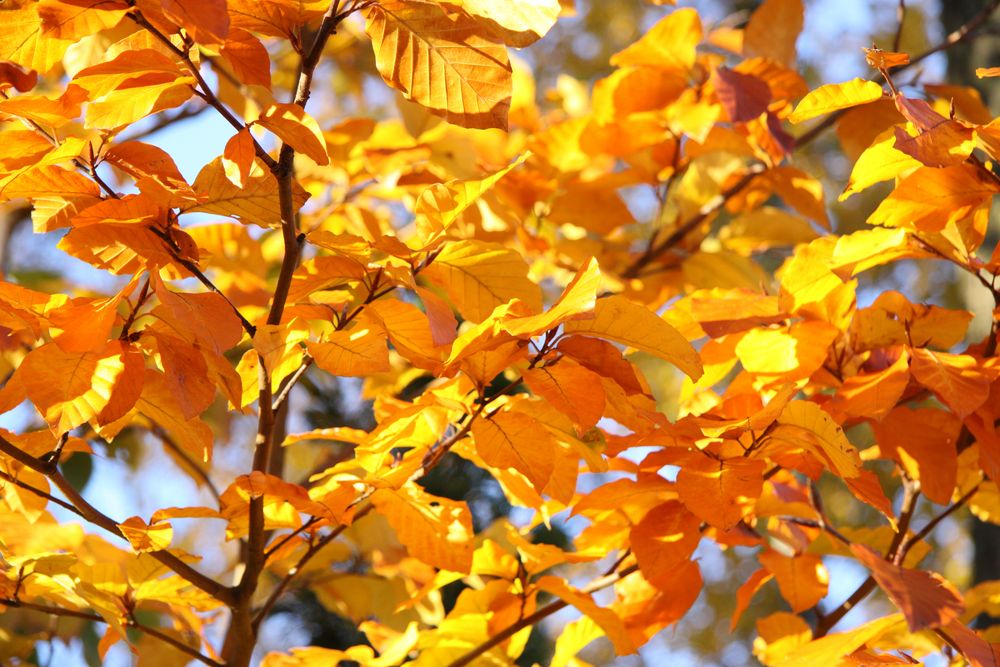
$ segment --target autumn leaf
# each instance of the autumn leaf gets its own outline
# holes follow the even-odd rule
[[[459,312],[470,321],[479,322],[487,318],[496,307],[516,298],[521,300],[533,312],[541,309],[540,289],[527,277],[528,268],[519,254],[501,246],[474,241],[457,241],[446,245],[424,274],[445,290]]]
[[[507,410],[498,413],[487,419],[479,419],[473,422],[471,429],[477,452],[489,465],[501,468],[513,468],[527,477],[538,490],[544,488],[551,477],[554,467],[555,441],[540,423],[523,413]]]
[[[868,547],[855,543],[851,548],[852,553],[870,570],[877,583],[904,614],[911,632],[940,627],[956,619],[964,609],[962,598],[958,591],[939,575],[935,573],[910,569],[888,562]]]
[[[690,8],[684,8],[672,12],[662,19],[639,40],[611,58],[611,64],[619,67],[632,66],[646,66],[680,70],[686,72],[694,66],[697,46],[702,39],[702,27],[700,19],[696,11]]]
[[[310,158],[320,166],[329,164],[329,156],[327,152],[325,139],[317,121],[300,106],[293,104],[273,104],[254,122],[273,132],[287,144]]]
[[[630,543],[643,575],[656,586],[668,586],[678,567],[688,560],[700,541],[700,535],[698,529],[699,519],[677,501],[669,501],[651,509],[639,523],[634,526],[630,532]]]
[[[782,595],[789,603],[793,611],[800,612],[815,606],[827,593],[829,581],[829,575],[820,557],[812,554],[804,554],[792,556],[785,556],[773,550],[768,550],[757,555],[761,563],[775,577]]]
[[[458,572],[468,572],[472,563],[472,521],[468,508],[462,503],[428,495],[412,485],[399,490],[379,489],[373,494],[373,502],[380,513],[385,516],[412,555],[435,567]]]
[[[675,365],[692,379],[696,379],[702,375],[702,364],[697,354],[688,342],[669,324],[644,307],[633,303],[622,297],[611,296],[596,300],[593,320],[574,320],[564,323],[565,332],[592,336],[609,340],[655,355]]]
[[[476,129],[495,128],[506,129],[511,95],[511,70],[505,47],[490,40],[489,33],[469,14],[452,11],[436,3],[425,0],[392,1],[373,4],[366,12],[366,30],[373,43],[377,67],[384,80],[407,97],[450,122]]]
[[[824,85],[812,91],[801,100],[789,118],[790,122],[797,123],[822,115],[872,102],[881,98],[883,94],[882,87],[876,83],[857,78],[844,83]]]

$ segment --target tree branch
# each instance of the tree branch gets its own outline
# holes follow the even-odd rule
[[[249,504],[248,532],[243,574],[235,592],[236,599],[230,624],[223,647],[223,655],[229,664],[244,667],[250,663],[259,623],[252,618],[251,604],[267,559],[264,550],[266,539],[262,497],[253,497]],[[297,212],[294,200],[294,147],[283,142],[276,162],[272,160],[267,164],[277,180],[284,252],[267,319],[269,325],[280,324],[290,288],[292,276],[298,264],[305,236],[298,233]],[[261,357],[260,362],[260,390],[258,404],[258,426],[253,459],[253,470],[268,473],[271,466],[277,413],[283,417],[285,411],[277,412],[274,407],[270,373]],[[314,74],[328,40],[338,25],[350,13],[339,14],[340,0],[333,0],[323,17],[312,44],[301,60],[293,103],[304,108],[309,98]]]
[[[685,237],[723,207],[729,200],[748,186],[754,178],[766,171],[766,165],[757,161],[751,164],[743,176],[732,186],[724,190],[712,199],[704,204],[695,216],[679,225],[671,234],[658,243],[650,244],[647,248],[621,275],[625,278],[637,278],[644,268],[683,241]]]
[[[0,437],[0,452],[47,477],[60,491],[71,505],[76,509],[76,513],[87,521],[122,539],[126,539],[117,522],[95,508],[68,482],[58,470],[55,461],[49,462],[38,459],[18,448],[4,438]],[[169,551],[150,551],[151,556],[193,585],[226,604],[230,604],[234,598],[231,589],[196,570]]]
[[[885,560],[898,565],[902,563],[906,554],[901,547],[908,531],[910,523],[913,517],[919,497],[919,490],[915,483],[904,478],[904,496],[897,528],[897,532],[885,556]],[[814,638],[818,638],[824,636],[852,609],[877,588],[877,581],[870,575],[843,603],[829,613],[822,616],[818,623]]]
[[[201,73],[198,65],[194,63],[190,56],[189,52],[176,46],[171,40],[148,21],[135,5],[135,0],[128,0],[128,4],[134,9],[127,16],[138,25],[146,30],[180,59],[195,78],[198,85],[194,90],[197,95],[216,110],[233,128],[239,131],[247,127],[245,123],[237,118],[221,101],[208,84]],[[260,144],[251,136],[257,158],[266,164],[271,171],[275,168],[276,162]]]
[[[254,615],[252,623],[255,633],[269,612],[288,588],[297,574],[299,574],[312,558],[316,555],[326,546],[339,537],[348,526],[348,524],[342,524],[310,546],[291,569],[285,575],[260,608]],[[351,523],[366,515],[372,510],[373,506],[369,505],[356,513]]]
[[[123,624],[128,627],[134,628],[171,646],[196,660],[212,667],[226,667],[221,663],[213,660],[196,649],[153,627],[145,625],[132,618],[127,618]],[[56,616],[76,618],[103,623],[107,622],[100,614],[15,600],[0,599],[0,605],[10,608],[29,610]]]
[[[448,667],[465,667],[490,650],[504,642],[522,629],[535,625],[549,616],[569,606],[569,603],[560,599],[552,602],[498,632],[488,640],[471,650],[455,661],[449,663]],[[588,594],[607,588],[638,570],[638,565],[632,565],[616,573],[611,573],[593,582],[581,591]]]

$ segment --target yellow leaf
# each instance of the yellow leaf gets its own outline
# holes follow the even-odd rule
[[[421,193],[416,203],[414,212],[417,216],[417,225],[425,242],[430,242],[434,235],[446,229],[467,209],[471,206],[509,172],[524,162],[531,155],[527,151],[502,169],[480,180],[462,181],[452,181],[432,185]]]
[[[143,553],[167,549],[172,541],[173,529],[169,523],[162,523],[146,524],[139,516],[133,516],[118,525],[136,553]]]
[[[765,0],[753,13],[744,31],[743,52],[744,57],[758,56],[770,59],[792,67],[796,58],[796,42],[802,30],[804,19],[803,0]]]
[[[904,178],[871,215],[867,221],[872,224],[934,232],[943,230],[949,222],[955,222],[968,216],[973,210],[989,201],[1000,189],[995,180],[983,174],[979,168],[969,163],[943,168],[922,167]]]
[[[484,461],[491,466],[502,469],[513,468],[528,478],[537,490],[541,491],[548,483],[554,469],[556,442],[542,424],[533,418],[523,413],[506,410],[487,418],[476,419],[473,423],[471,429],[477,451]]]
[[[109,402],[116,383],[124,368],[121,342],[111,340],[103,350],[84,352],[64,352],[53,342],[38,348],[27,355],[21,365],[21,377],[29,398],[35,405],[54,433],[62,434],[96,417]]]
[[[47,75],[60,62],[68,47],[73,44],[73,39],[61,39],[44,34],[42,19],[33,3],[23,5],[15,4],[11,7],[0,10],[0,24],[3,28],[0,32],[0,60],[13,62],[27,69],[35,70],[42,75]]]
[[[778,418],[776,427],[772,430],[770,438],[793,447],[807,450],[829,465],[831,472],[843,478],[857,477],[861,468],[861,461],[857,450],[849,441],[841,428],[828,413],[815,403],[801,400],[790,402],[783,410]]]
[[[689,71],[694,65],[696,57],[696,48],[702,37],[702,25],[696,9],[684,8],[672,12],[658,22],[636,42],[611,57],[611,64],[618,67],[633,66],[644,66]]]
[[[766,206],[739,216],[719,231],[719,237],[724,247],[745,255],[775,247],[790,246],[809,242],[818,236],[807,221],[782,209]]]
[[[242,188],[236,186],[227,177],[222,157],[218,157],[200,171],[193,186],[202,199],[197,205],[186,207],[185,212],[207,212],[232,217],[246,224],[253,224],[263,227],[278,228],[281,222],[277,181],[271,173],[259,170],[252,172]],[[296,211],[304,204],[309,195],[295,182],[293,198]]]
[[[124,17],[128,11],[128,6],[124,3],[115,3],[104,0],[79,0],[67,2],[59,0],[43,0],[36,5],[38,14],[42,23],[42,30],[47,39],[52,38],[75,40],[115,27]]]
[[[883,97],[883,90],[879,84],[859,78],[855,78],[848,82],[824,85],[808,93],[799,103],[789,118],[790,123],[798,123],[825,114],[875,101]]]
[[[571,319],[590,319],[597,302],[597,294],[600,287],[601,275],[598,260],[591,258],[580,267],[572,280],[566,287],[556,304],[543,313],[529,316],[509,319],[501,323],[502,328],[511,335],[519,337],[534,336],[551,329]]]
[[[469,13],[486,21],[489,27],[499,32],[507,45],[520,48],[528,46],[544,36],[551,28],[560,14],[561,8],[559,0],[460,0],[459,4]]]
[[[271,131],[287,144],[310,158],[320,166],[326,165],[330,162],[325,139],[317,121],[299,105],[278,103],[272,105],[255,122]]]
[[[430,495],[415,485],[409,484],[400,489],[378,489],[372,496],[372,501],[379,513],[386,517],[410,555],[432,566],[455,572],[467,573],[471,570],[473,554],[473,531],[471,515],[465,503]]]
[[[503,245],[470,240],[448,243],[423,274],[442,287],[463,317],[471,322],[480,322],[487,318],[496,307],[516,298],[521,300],[533,311],[541,310],[541,290],[527,277],[528,267],[520,253]]]
[[[450,10],[440,4],[426,0],[388,0],[374,4],[366,11],[366,31],[372,40],[377,67],[384,80],[410,99],[451,123],[474,129],[507,128],[507,117],[512,95],[512,71],[505,46],[484,36],[489,34],[474,17]]]
[[[301,344],[308,336],[308,332],[299,326],[301,321],[296,319],[287,324],[275,325],[264,324],[258,327],[254,336],[253,343],[255,349],[264,361],[265,368],[271,380],[273,392],[277,390],[282,380],[301,366],[304,352]]]
[[[890,180],[913,170],[921,166],[919,161],[900,151],[895,146],[895,136],[892,130],[887,130],[868,148],[861,155],[857,160],[852,170],[847,187],[839,197],[838,201],[844,201],[852,195],[862,191],[879,182]]]
[[[32,220],[36,232],[43,232],[68,226],[72,217],[80,211],[99,202],[100,191],[93,181],[79,173],[54,165],[45,165],[12,173],[0,180],[0,199],[5,201],[23,197],[33,201]]]
[[[125,51],[110,61],[89,67],[77,73],[72,82],[90,92],[90,102],[87,109],[86,124],[87,128],[110,129],[129,124],[152,113],[180,105],[191,96],[195,79],[164,54],[154,49],[143,49],[134,51]]]
[[[621,296],[613,295],[597,300],[593,320],[570,320],[564,324],[566,333],[573,333],[607,339],[657,356],[673,364],[695,381],[699,378],[703,371],[700,357],[688,341],[669,324],[644,306],[636,304]]]
[[[321,343],[308,342],[307,347],[317,366],[333,375],[361,377],[390,370],[388,351],[384,335],[366,327],[358,327],[350,331],[338,331],[327,335]]]

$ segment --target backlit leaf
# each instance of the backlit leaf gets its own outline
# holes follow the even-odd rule
[[[512,78],[506,48],[488,38],[488,34],[473,17],[427,0],[391,0],[374,4],[366,11],[366,31],[372,40],[377,67],[384,80],[406,96],[449,122],[475,129],[496,128],[506,129],[511,96]]]

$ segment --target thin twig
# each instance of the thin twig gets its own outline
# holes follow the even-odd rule
[[[69,503],[73,505],[81,517],[93,524],[122,539],[126,539],[118,523],[90,504],[66,479],[58,470],[54,461],[48,462],[35,458],[17,447],[4,438],[0,437],[0,452],[18,461],[24,465],[46,476],[62,493]],[[169,551],[160,550],[149,552],[152,557],[198,588],[228,605],[233,599],[232,590],[209,577],[199,572]]]
[[[128,0],[133,9],[127,16],[134,22],[152,35],[173,53],[182,60],[197,82],[198,87],[192,88],[198,96],[211,106],[231,125],[238,131],[245,129],[247,125],[237,118],[221,101],[208,84],[201,73],[198,65],[193,62],[189,53],[175,45],[170,39],[149,22],[146,18],[135,6],[135,0]],[[277,163],[252,136],[256,156],[272,170],[276,167]]]
[[[254,633],[268,613],[287,589],[296,575],[300,573],[310,560],[319,553],[322,549],[340,536],[349,524],[342,524],[313,544],[311,544],[307,550],[289,570],[253,617]],[[369,505],[356,513],[352,521],[356,521],[370,512],[373,506]]]
[[[906,10],[905,0],[899,0],[897,10],[897,30],[893,42],[892,51],[897,52],[900,50],[905,22]]]
[[[983,482],[979,482],[961,497],[932,519],[919,531],[905,542],[900,548],[901,558],[905,560],[905,558],[913,547],[927,537],[942,521],[965,505],[978,491]]]
[[[221,663],[217,662],[196,649],[153,627],[141,623],[134,618],[126,618],[123,625],[134,628],[171,646],[198,661],[211,667],[226,667]],[[0,605],[10,608],[28,610],[44,613],[49,615],[76,618],[103,623],[107,622],[100,614],[15,600],[0,599]]]
[[[660,242],[649,245],[646,250],[620,275],[625,278],[637,278],[644,268],[684,240],[686,236],[717,212],[733,197],[743,190],[759,175],[766,171],[766,164],[757,162],[750,165],[744,174],[735,184],[724,190],[702,206],[696,215],[681,224],[668,236]]]
[[[471,650],[456,660],[449,663],[447,667],[463,667],[470,664],[488,651],[504,642],[522,629],[535,625],[549,616],[569,606],[568,602],[560,599],[552,602],[539,609],[534,613],[520,619],[516,622],[493,635],[490,639]],[[632,565],[616,573],[611,573],[596,580],[582,590],[583,593],[590,594],[613,585],[638,570],[638,565]]]

